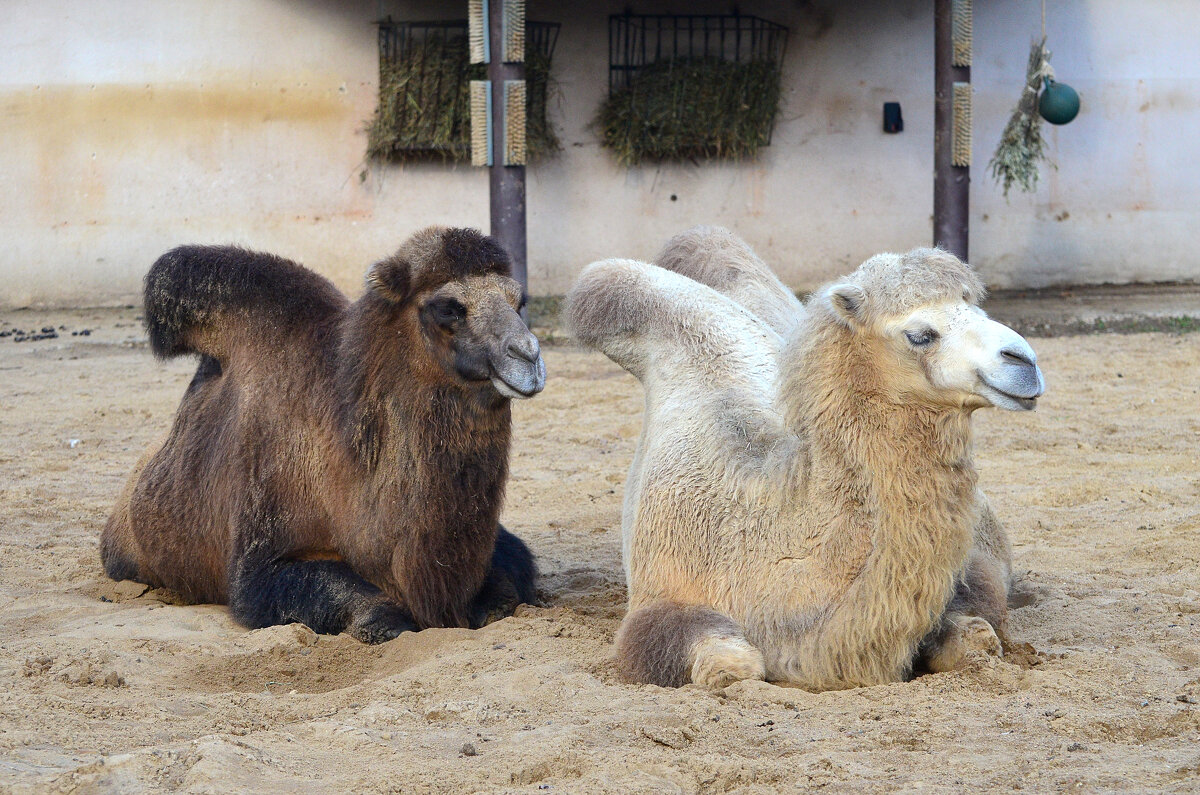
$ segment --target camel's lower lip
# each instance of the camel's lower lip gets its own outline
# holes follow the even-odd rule
[[[1022,409],[1027,410],[1033,410],[1036,406],[1037,400],[1037,396],[1031,397],[1025,397],[1013,394],[997,387],[981,378],[982,383],[986,389],[1005,399],[1014,403]]]
[[[539,357],[531,385],[527,387],[522,387],[514,384],[498,372],[494,373],[491,379],[493,385],[500,394],[511,399],[528,399],[539,393],[544,388],[545,380],[545,372],[544,363]]]
[[[1019,402],[1032,404],[1036,403],[1037,396],[1027,397],[1014,394],[999,388],[994,385],[990,384],[988,386],[995,391],[1000,394],[1011,399]]]
[[[1007,397],[1016,402],[1024,408],[1027,409],[1032,409],[1036,406],[1037,398],[1023,398],[1005,393],[1001,393]]]
[[[536,387],[528,391],[523,390],[516,387],[501,378],[497,377],[491,380],[494,387],[504,396],[515,399],[526,399],[536,395],[541,389]]]

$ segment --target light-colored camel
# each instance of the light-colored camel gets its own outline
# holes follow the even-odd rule
[[[580,340],[601,350],[640,379],[647,395],[643,431],[626,486],[622,540],[631,607],[618,635],[618,658],[627,677],[669,686],[692,681],[716,688],[739,679],[766,678],[821,690],[896,681],[908,676],[918,652],[935,671],[954,666],[972,647],[1000,651],[993,625],[1003,622],[1008,553],[1003,533],[978,489],[970,452],[970,414],[983,406],[1030,409],[1045,386],[1032,349],[1017,333],[988,319],[977,305],[985,290],[971,269],[946,252],[927,249],[875,256],[842,282],[825,288],[803,310],[749,248],[723,230],[697,229],[673,240],[658,260],[674,270],[628,260],[607,260],[587,267],[569,296],[567,314]]]
[[[942,617],[920,644],[917,664],[934,672],[955,669],[973,650],[999,654],[1002,648],[999,636],[1007,619],[1007,598],[1011,577],[1011,546],[1004,528],[997,520],[982,490],[977,493],[980,515],[968,561],[956,579],[956,592]],[[674,236],[655,259],[655,264],[681,274],[721,292],[745,308],[778,336],[764,333],[772,347],[781,350],[785,339],[789,338],[806,312],[802,304],[745,242],[725,228],[701,225]]]

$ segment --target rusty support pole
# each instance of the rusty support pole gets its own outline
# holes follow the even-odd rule
[[[523,80],[525,76],[524,62],[508,63],[504,62],[503,30],[504,0],[491,0],[487,3],[491,50],[491,57],[487,67],[487,76],[492,86],[492,164],[490,168],[490,234],[498,240],[512,258],[513,277],[527,290],[526,199],[524,166],[508,166],[504,164],[506,117],[505,80]]]
[[[933,242],[966,262],[968,254],[970,168],[953,166],[954,82],[970,83],[970,66],[954,66],[952,27],[953,0],[935,0],[935,104]]]

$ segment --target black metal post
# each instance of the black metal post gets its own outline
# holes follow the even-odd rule
[[[952,15],[952,0],[935,0],[935,113],[933,235],[934,245],[942,247],[966,262],[968,253],[970,167],[957,167],[952,164],[954,115],[953,102],[953,83],[970,81],[970,68],[953,66]]]
[[[488,1],[491,58],[487,68],[487,75],[492,87],[492,111],[493,163],[490,169],[490,234],[498,240],[512,258],[513,276],[524,288],[528,289],[527,274],[525,166],[504,166],[505,141],[504,136],[506,114],[504,80],[523,80],[525,76],[524,62],[504,63],[503,28],[503,0]]]

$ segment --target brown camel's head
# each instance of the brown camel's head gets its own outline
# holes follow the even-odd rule
[[[419,335],[433,360],[447,373],[472,386],[488,387],[506,398],[529,398],[541,391],[545,382],[545,367],[538,342],[519,315],[525,299],[521,286],[510,277],[510,257],[493,238],[472,229],[429,227],[410,238],[394,256],[373,266],[367,274],[368,287],[398,310],[400,322]]]
[[[821,296],[827,307],[867,350],[880,384],[897,402],[915,401],[973,409],[990,406],[1013,410],[1031,410],[1046,387],[1035,353],[1026,340],[1010,328],[988,318],[978,304],[986,292],[973,270],[953,255],[938,249],[916,249],[903,255],[879,254],[866,261],[845,281],[827,288]]]

